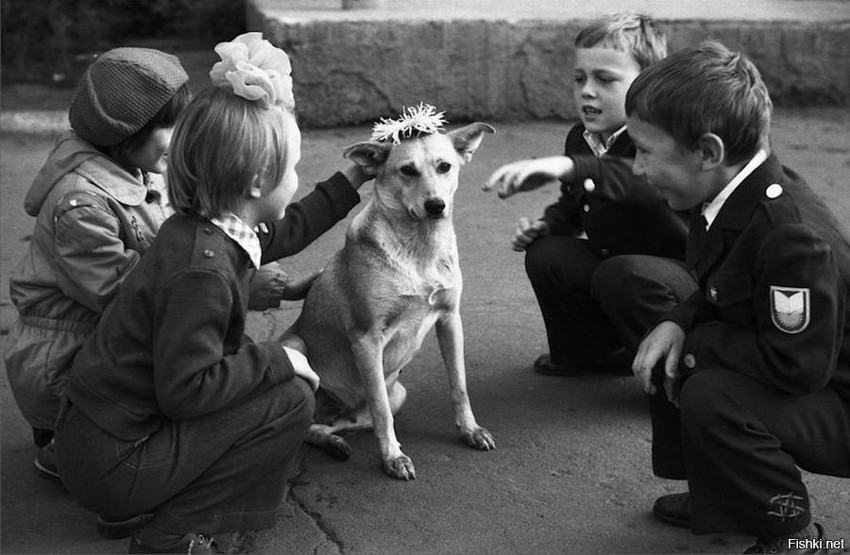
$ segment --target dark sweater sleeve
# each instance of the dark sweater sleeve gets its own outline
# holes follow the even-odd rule
[[[255,391],[292,378],[295,374],[288,358],[278,343],[258,344],[243,334],[234,352],[224,352],[234,317],[233,289],[221,273],[205,268],[195,268],[180,273],[157,292],[153,301],[155,305],[155,320],[153,328],[153,362],[156,399],[163,413],[175,421],[187,420],[237,405]]]
[[[267,224],[268,232],[261,231],[259,236],[263,253],[262,258],[263,264],[292,255],[302,250],[347,215],[350,210],[360,201],[360,196],[343,174],[338,171],[328,180],[317,185],[315,190],[298,202],[292,203],[287,208],[283,219]]]

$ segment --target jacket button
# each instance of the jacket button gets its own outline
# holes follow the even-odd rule
[[[600,255],[604,258],[609,256],[610,252],[608,249],[603,248],[603,249],[600,250]]]
[[[208,249],[206,249],[205,251],[204,249],[203,255],[207,258],[212,258],[214,257],[214,253],[212,250]]]
[[[584,188],[587,193],[591,193],[594,192],[595,188],[595,184],[593,180],[590,178],[588,178],[584,180],[583,184]]]
[[[694,369],[696,366],[696,360],[694,355],[689,353],[684,356],[683,361],[685,366],[690,369]]]
[[[711,286],[709,288],[709,295],[711,299],[711,300],[716,302],[718,299],[718,292],[716,288],[717,287]]]
[[[590,207],[589,204],[584,204],[583,207],[584,212],[588,212],[590,211]]]

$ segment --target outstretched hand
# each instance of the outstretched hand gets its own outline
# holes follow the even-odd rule
[[[572,158],[565,156],[555,156],[543,158],[517,161],[503,166],[496,170],[482,187],[483,191],[489,191],[495,188],[500,198],[506,198],[523,191],[530,191],[559,180],[572,180],[574,176],[575,166]]]
[[[644,339],[639,346],[638,350],[632,365],[633,372],[645,393],[652,395],[657,393],[656,387],[652,382],[652,371],[662,359],[664,363],[664,386],[667,397],[674,405],[678,406],[679,383],[681,379],[678,369],[679,360],[682,352],[686,336],[684,330],[678,325],[670,321],[664,321],[654,328]]]

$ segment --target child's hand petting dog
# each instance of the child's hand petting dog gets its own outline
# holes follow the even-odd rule
[[[267,309],[279,307],[282,300],[300,300],[305,298],[312,284],[320,274],[320,270],[298,280],[291,279],[281,268],[278,263],[274,262],[262,266],[257,270],[251,280],[249,288],[249,309],[262,311]]]
[[[284,292],[289,279],[287,275],[276,262],[263,265],[259,268],[251,279],[249,286],[249,301],[248,308],[251,310],[256,310],[260,311],[272,308],[276,308],[280,306],[281,301],[284,297]]]
[[[305,298],[308,293],[310,288],[314,282],[321,274],[323,270],[318,270],[298,280],[291,280],[287,277],[282,293],[281,299],[286,300],[300,300]]]
[[[530,191],[559,180],[570,181],[574,178],[575,165],[571,157],[564,156],[554,156],[543,158],[517,161],[503,166],[496,170],[482,188],[486,192],[498,187],[497,195],[501,198],[506,198],[523,191]]]

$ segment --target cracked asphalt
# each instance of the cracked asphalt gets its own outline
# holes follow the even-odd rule
[[[564,378],[541,376],[532,372],[531,361],[546,348],[542,321],[522,266],[522,257],[508,247],[514,224],[522,216],[533,216],[556,197],[556,190],[540,190],[502,201],[479,187],[497,165],[519,158],[558,153],[569,122],[492,123],[498,134],[486,137],[473,162],[463,169],[454,212],[465,284],[462,304],[470,394],[477,419],[495,435],[497,450],[483,453],[465,446],[454,428],[446,378],[433,333],[401,377],[410,394],[395,423],[399,439],[417,467],[415,482],[394,481],[381,472],[376,440],[369,431],[348,436],[353,452],[349,461],[340,463],[309,447],[302,448],[298,472],[283,504],[277,527],[259,534],[258,553],[373,554],[420,553],[737,553],[750,544],[750,538],[728,534],[700,536],[655,522],[649,511],[656,496],[685,489],[684,484],[652,477],[649,460],[650,426],[644,398],[633,378],[602,377]],[[12,399],[4,371],[0,371],[0,403],[2,428],[0,552],[6,553],[124,553],[127,540],[107,541],[96,535],[95,516],[78,506],[60,485],[41,479],[33,469],[29,432]],[[780,110],[775,117],[773,144],[782,161],[803,174],[845,222],[850,220],[850,112],[837,109]],[[4,132],[0,141],[0,328],[4,338],[15,313],[8,296],[9,273],[24,249],[33,221],[21,209],[23,196],[51,144],[49,136]],[[367,127],[304,132],[304,154],[299,167],[303,192],[341,166],[342,147],[369,136]],[[826,523],[831,538],[850,538],[850,481],[807,474],[816,519]],[[301,254],[282,263],[293,276],[319,268],[341,244],[345,223],[341,223]],[[298,314],[299,303],[289,303],[278,309],[252,315],[251,332],[258,340],[281,333]]]

